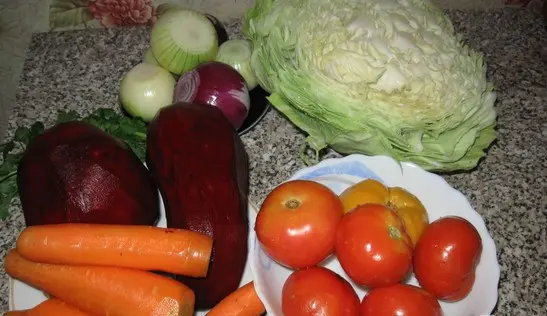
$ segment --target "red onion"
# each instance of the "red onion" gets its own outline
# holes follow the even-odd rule
[[[219,62],[208,62],[200,65],[194,69],[183,74],[179,79],[176,86],[174,96],[174,102],[185,102],[203,104],[207,104],[218,107],[232,124],[236,130],[240,128],[248,114],[250,106],[250,100],[249,93],[244,78],[232,67],[226,64]]]

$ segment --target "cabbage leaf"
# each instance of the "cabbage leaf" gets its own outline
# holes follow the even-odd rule
[[[495,138],[496,115],[494,105],[496,98],[493,85],[486,80],[486,67],[482,55],[465,45],[460,35],[456,33],[449,18],[433,2],[421,0],[257,0],[255,6],[247,11],[244,21],[244,35],[253,42],[252,66],[260,86],[270,93],[269,101],[291,121],[308,134],[307,144],[316,151],[329,147],[343,154],[357,153],[373,155],[389,155],[400,161],[413,162],[428,170],[441,171],[466,170],[475,167],[487,148]]]

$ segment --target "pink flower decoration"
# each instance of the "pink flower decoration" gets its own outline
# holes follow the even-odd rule
[[[152,4],[152,0],[90,0],[88,6],[89,11],[104,27],[132,25],[152,25],[156,20],[156,11]]]

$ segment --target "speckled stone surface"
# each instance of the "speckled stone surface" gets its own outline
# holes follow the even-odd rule
[[[443,176],[449,183],[467,196],[474,207],[484,218],[487,226],[497,245],[501,272],[498,305],[494,313],[498,315],[547,315],[547,285],[547,220],[546,216],[547,202],[547,86],[547,33],[541,18],[528,12],[506,9],[492,12],[448,12],[457,29],[461,30],[471,46],[484,52],[488,66],[488,76],[497,85],[499,122],[498,140],[490,150],[486,159],[472,172]],[[148,44],[148,28],[128,28],[124,29],[99,29],[61,33],[36,34],[33,38],[17,95],[17,103],[9,124],[10,135],[17,126],[32,124],[36,119],[51,124],[58,109],[72,109],[84,114],[100,107],[117,107],[118,83],[123,73],[139,61]],[[254,130],[242,137],[251,159],[251,199],[259,204],[270,189],[304,166],[297,154],[305,137],[273,108]],[[24,225],[20,208],[16,204],[8,220],[0,224],[0,258],[4,257],[7,250],[13,247],[16,236]],[[8,282],[2,266],[0,273],[0,312],[7,310]],[[232,36],[238,33],[239,23],[234,23],[230,28]]]

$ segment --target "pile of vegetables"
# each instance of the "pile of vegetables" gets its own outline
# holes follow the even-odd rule
[[[37,288],[54,297],[35,309],[52,309],[57,312],[96,315],[138,315],[165,314],[192,315],[195,310],[212,310],[220,316],[242,303],[260,311],[263,307],[251,284],[238,291],[243,274],[248,251],[248,157],[238,133],[251,108],[249,90],[257,86],[250,66],[251,47],[248,41],[223,39],[226,46],[219,46],[219,38],[226,32],[213,17],[185,9],[177,9],[163,14],[151,32],[151,51],[145,53],[146,62],[138,63],[124,75],[120,83],[120,103],[129,115],[119,114],[113,109],[101,109],[82,119],[73,113],[60,113],[56,124],[45,130],[42,123],[18,129],[12,141],[2,145],[3,164],[0,170],[0,190],[4,217],[12,199],[19,195],[27,228],[20,236],[16,247],[5,258],[7,275]],[[165,206],[166,228],[155,227],[160,216],[160,196]],[[221,61],[215,61],[218,51]]]
[[[244,33],[253,43],[251,63],[260,86],[271,93],[270,102],[309,135],[307,142],[311,148],[318,151],[328,146],[341,153],[354,153],[390,155],[398,160],[414,162],[426,169],[441,171],[472,169],[484,155],[484,151],[495,138],[495,117],[494,103],[496,96],[493,85],[485,79],[485,64],[481,55],[464,44],[447,17],[431,0],[377,0],[361,1],[339,0],[258,0],[255,6],[247,12],[244,23]]]
[[[7,274],[56,298],[35,307],[37,311],[50,308],[53,314],[78,310],[77,314],[98,315],[143,315],[162,314],[193,315],[194,310],[212,310],[218,315],[226,315],[226,310],[251,308],[259,313],[264,309],[251,284],[239,289],[245,267],[248,251],[248,157],[240,138],[229,119],[219,108],[211,105],[179,102],[160,109],[144,130],[147,168],[127,144],[112,136],[87,121],[76,120],[61,122],[32,138],[20,158],[16,178],[27,228],[18,237],[16,248],[11,250],[4,260]],[[156,227],[160,206],[158,188],[165,206],[166,228]]]
[[[256,219],[255,230],[264,252],[277,263],[291,270],[281,290],[281,308],[284,316],[317,315],[404,315],[441,316],[442,312],[439,301],[452,302],[460,301],[469,295],[475,282],[475,271],[482,255],[482,240],[476,228],[467,220],[461,217],[446,216],[429,223],[428,212],[418,198],[401,187],[387,187],[373,179],[364,179],[348,188],[338,196],[325,185],[309,180],[290,180],[275,187],[264,200]],[[347,277],[343,277],[330,268],[332,260],[337,260]],[[408,285],[408,277],[413,272],[420,286]],[[355,288],[364,289],[368,291],[360,302]]]
[[[60,111],[54,125],[77,120],[90,124],[125,142],[141,161],[145,160],[147,126],[160,109],[176,102],[186,102],[211,105],[219,108],[232,124],[233,128],[239,131],[250,126],[246,120],[251,110],[251,103],[255,104],[255,109],[265,108],[265,92],[257,86],[257,82],[250,64],[252,48],[250,41],[242,39],[229,39],[226,29],[220,21],[213,16],[172,5],[159,18],[150,35],[151,46],[144,54],[142,62],[129,69],[120,80],[119,101],[126,113],[122,114],[110,108],[101,108],[82,118],[78,113]],[[18,194],[18,188],[16,178],[18,166],[25,149],[35,137],[44,131],[44,123],[37,122],[31,126],[18,128],[10,141],[0,145],[0,152],[2,156],[0,168],[0,221],[8,216],[11,203]]]
[[[164,12],[153,27],[150,36],[150,48],[145,52],[142,63],[136,65],[122,77],[120,89],[120,102],[127,113],[148,122],[152,119],[159,109],[176,102],[191,102],[218,106],[229,119],[235,129],[239,129],[248,115],[250,107],[250,92],[258,85],[250,64],[252,45],[247,39],[229,39],[223,25],[212,16],[172,5],[171,10]]]
[[[246,16],[245,31],[249,39],[229,39],[223,26],[212,16],[177,7],[162,14],[150,32],[150,48],[141,62],[128,71],[120,81],[120,103],[129,116],[102,108],[83,118],[62,111],[55,125],[45,131],[42,123],[16,130],[13,140],[0,146],[3,162],[0,168],[0,215],[5,218],[11,201],[19,194],[27,227],[4,259],[7,274],[52,296],[32,311],[61,315],[140,315],[163,314],[192,315],[195,310],[212,309],[209,315],[261,314],[265,311],[252,282],[239,288],[247,258],[249,159],[238,133],[250,111],[250,91],[260,86],[272,93],[269,100],[295,123],[309,133],[308,143],[317,151],[327,146],[344,153],[388,154],[438,171],[473,168],[494,136],[494,92],[485,79],[481,56],[462,45],[445,16],[423,1],[371,1],[364,3],[342,0],[259,0]],[[337,295],[345,307],[375,314],[373,300],[403,292],[426,303],[432,315],[439,311],[437,299],[455,301],[467,295],[480,254],[480,235],[464,219],[444,218],[430,224],[421,202],[401,188],[390,188],[368,181],[352,187],[338,197],[327,188],[310,181],[291,181],[278,186],[266,199],[257,217],[256,234],[273,259],[294,270],[283,291],[285,315],[300,315],[307,304],[305,293],[313,298],[317,291]],[[439,285],[431,274],[441,264],[433,246],[440,239],[455,243],[469,241],[466,254],[454,258],[466,275],[442,275],[441,279],[454,282]],[[354,282],[373,289],[360,306],[353,289],[332,272],[315,266],[333,254]],[[412,268],[425,291],[409,287],[396,288]],[[372,239],[385,261],[357,251]],[[165,207],[167,228],[158,228],[160,191]],[[295,191],[312,198],[306,201],[293,197]],[[287,227],[291,222],[318,228]],[[383,294],[375,288],[393,287]],[[312,231],[308,234],[283,233]]]

